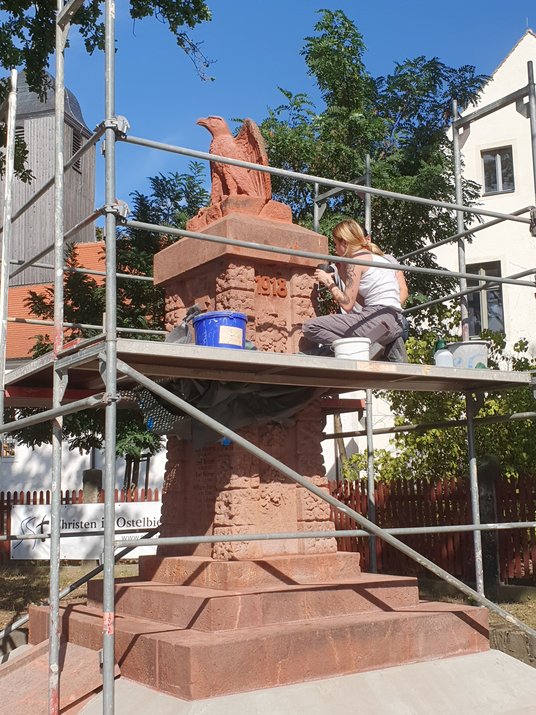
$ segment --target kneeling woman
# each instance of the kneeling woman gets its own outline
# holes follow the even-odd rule
[[[331,345],[337,338],[364,337],[371,339],[371,343],[384,347],[384,358],[390,360],[389,354],[403,331],[399,272],[381,267],[343,263],[339,268],[341,281],[338,286],[332,273],[317,268],[315,275],[315,279],[329,289],[342,313],[317,317],[306,321],[303,326],[304,337],[313,343],[325,346]],[[333,233],[336,255],[387,264],[392,263],[383,254],[381,250],[366,237],[360,225],[352,220],[346,220],[334,226]],[[356,304],[360,304],[362,308],[356,313]],[[372,351],[371,357],[376,357]]]

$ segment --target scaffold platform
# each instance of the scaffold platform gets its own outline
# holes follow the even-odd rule
[[[153,380],[183,378],[237,382],[317,387],[341,391],[351,391],[370,388],[388,390],[427,392],[481,392],[515,388],[531,385],[533,381],[532,373],[484,369],[467,369],[447,368],[421,364],[404,364],[296,354],[285,354],[252,350],[217,348],[186,344],[176,344],[143,340],[117,339],[117,358]],[[64,401],[76,400],[103,390],[102,364],[105,359],[106,344],[104,338],[62,352],[56,359],[52,352],[6,374],[6,404],[14,406],[47,406],[51,405],[53,369],[65,369],[69,371],[69,382]],[[123,390],[134,385],[130,377],[118,375],[118,387]]]

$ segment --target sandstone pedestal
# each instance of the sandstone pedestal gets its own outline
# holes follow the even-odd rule
[[[172,438],[168,442],[168,461],[163,491],[161,536],[218,535],[258,533],[333,531],[329,505],[308,491],[290,481],[274,469],[234,444],[224,447],[218,444],[201,450],[194,450],[189,443]],[[315,402],[300,414],[294,424],[287,426],[265,425],[240,431],[242,435],[293,469],[309,476],[313,484],[327,489],[320,449],[320,406]],[[220,559],[249,559],[278,554],[301,553],[324,553],[336,551],[334,539],[279,539],[262,541],[251,541],[159,547],[159,554],[192,554]]]
[[[303,320],[314,314],[311,298],[314,285],[312,275],[318,261],[279,253],[267,253],[256,248],[255,244],[287,249],[297,249],[326,254],[328,249],[325,237],[295,225],[232,212],[204,229],[207,234],[229,238],[247,243],[241,246],[184,238],[163,251],[155,257],[155,283],[164,287],[166,296],[166,322],[169,330],[181,321],[188,307],[195,303],[210,311],[229,310],[243,312],[247,317],[247,337],[259,351],[298,352]],[[332,529],[329,506],[241,448],[216,444],[200,450],[193,449],[190,442],[171,437],[168,442],[168,458],[163,490],[162,536],[322,531]],[[327,489],[320,445],[324,419],[318,399],[312,402],[290,422],[282,425],[269,422],[238,431],[247,439],[301,474],[308,476],[314,484]],[[158,553],[169,555],[193,554],[221,559],[252,559],[274,554],[335,552],[335,540],[304,539],[162,547]]]
[[[181,321],[188,307],[196,303],[206,310],[232,310],[245,313],[248,319],[247,338],[253,342],[258,350],[286,353],[297,352],[301,335],[301,326],[304,320],[314,315],[311,298],[314,282],[312,276],[319,260],[255,249],[254,244],[286,249],[301,250],[324,254],[328,252],[327,238],[296,225],[272,221],[241,214],[231,214],[211,224],[202,232],[212,236],[224,237],[249,243],[247,247],[187,238],[181,239],[155,256],[154,269],[154,282],[165,289],[166,327],[170,330]]]

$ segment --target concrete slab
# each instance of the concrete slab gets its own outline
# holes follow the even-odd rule
[[[160,693],[123,678],[116,681],[115,715],[134,715],[149,712],[153,715],[265,715],[291,715],[299,713],[310,715],[330,715],[335,712],[358,712],[376,715],[533,715],[536,711],[536,670],[498,651],[491,651],[402,666],[245,693],[189,702]],[[83,715],[100,715],[102,711],[102,695],[97,695],[82,710]]]

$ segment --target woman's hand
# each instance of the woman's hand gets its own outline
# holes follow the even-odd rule
[[[316,269],[314,276],[315,280],[320,283],[326,287],[328,287],[334,284],[333,272],[327,272],[321,269]]]

